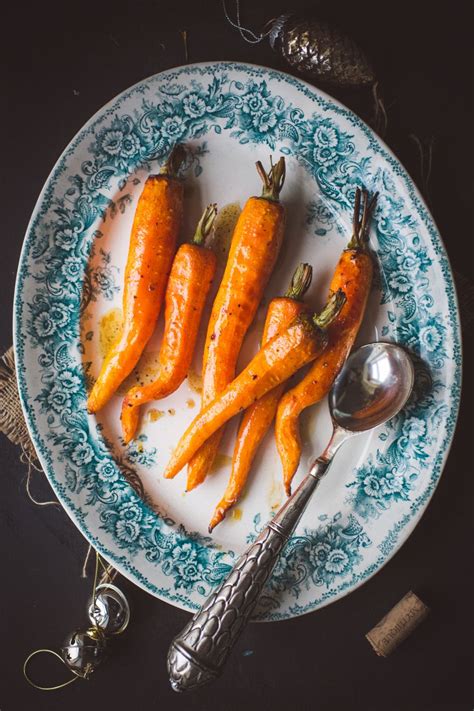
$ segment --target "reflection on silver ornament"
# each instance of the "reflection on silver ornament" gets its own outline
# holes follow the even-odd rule
[[[288,14],[281,16],[272,22],[269,34],[269,40],[272,47],[294,69],[309,79],[330,85],[345,87],[359,87],[373,84],[376,80],[374,72],[365,54],[352,39],[330,24],[316,19],[300,18]]]

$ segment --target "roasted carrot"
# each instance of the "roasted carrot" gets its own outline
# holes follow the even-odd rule
[[[340,290],[330,298],[325,308],[319,316],[301,314],[285,329],[277,334],[263,346],[245,369],[210,403],[204,408],[187,429],[177,446],[164,474],[165,478],[173,478],[203,444],[210,437],[231,418],[248,407],[290,377],[299,369],[316,358],[327,345],[326,328],[343,306],[345,299],[344,293]]]
[[[183,183],[175,176],[185,156],[184,147],[176,145],[159,175],[149,175],[139,200],[134,217],[125,274],[123,300],[123,329],[120,337],[111,349],[104,362],[98,378],[89,396],[87,406],[89,413],[95,413],[103,407],[136,365],[149,339],[153,333],[162,304],[165,290],[173,259],[183,211]]]
[[[285,162],[283,156],[267,175],[260,162],[256,163],[258,172],[263,181],[262,197],[251,197],[244,206],[234,231],[225,272],[214,302],[207,332],[203,361],[203,384],[202,407],[206,407],[235,377],[236,362],[246,333],[255,315],[280,250],[285,222],[285,211],[279,200],[279,194],[283,186],[285,174]],[[187,490],[191,490],[203,481],[212,466],[223,433],[219,430],[191,460],[188,471]]]
[[[197,226],[195,234],[191,242],[180,246],[174,259],[166,290],[165,303],[165,327],[159,354],[159,377],[153,382],[144,386],[137,386],[130,389],[123,401],[121,417],[123,437],[126,443],[132,439],[138,426],[140,406],[151,400],[157,400],[168,396],[178,388],[186,377],[191,364],[205,302],[215,274],[216,266],[216,257],[214,252],[204,246],[204,241],[211,230],[217,213],[216,205],[209,205],[204,212]]]
[[[280,384],[250,406],[243,415],[240,425],[234,449],[231,475],[225,493],[216,508],[209,526],[210,533],[224,518],[228,509],[236,503],[244,487],[253,461],[258,449],[274,418],[279,401],[285,384]],[[289,288],[284,296],[275,298],[270,302],[263,331],[262,340],[263,345],[270,340],[281,330],[287,328],[296,317],[308,308],[302,299],[310,285],[312,276],[312,267],[308,264],[300,264],[296,270]]]
[[[321,400],[329,391],[336,377],[343,365],[351,349],[362,321],[372,281],[373,271],[373,263],[366,244],[370,217],[375,201],[375,195],[369,203],[367,192],[358,190],[356,194],[353,223],[353,236],[347,247],[343,252],[336,267],[330,286],[330,293],[343,288],[347,298],[346,304],[328,329],[328,347],[313,363],[309,371],[301,381],[284,395],[278,406],[275,431],[277,447],[282,464],[285,490],[289,496],[291,492],[291,483],[299,464],[302,449],[299,427],[299,415],[306,408]],[[360,217],[360,208],[361,194],[363,199],[362,219]]]

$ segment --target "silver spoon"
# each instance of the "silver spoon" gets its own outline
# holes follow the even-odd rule
[[[411,359],[401,347],[387,343],[372,343],[357,349],[349,358],[335,382],[329,395],[329,403],[333,426],[333,432],[328,445],[299,486],[237,562],[227,579],[221,583],[172,643],[168,653],[168,670],[172,688],[176,691],[192,690],[213,680],[222,670],[228,655],[248,620],[287,540],[294,530],[320,480],[325,474],[334,456],[343,443],[352,436],[382,424],[396,415],[404,407],[413,387],[414,371]]]

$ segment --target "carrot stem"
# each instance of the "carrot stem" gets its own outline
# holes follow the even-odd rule
[[[377,199],[377,193],[375,193],[369,201],[368,191],[357,187],[354,204],[353,219],[353,233],[351,239],[348,244],[347,249],[354,249],[366,251],[367,247],[367,240],[370,223],[370,219]],[[362,203],[362,218],[360,215],[361,201]]]
[[[200,246],[203,244],[211,231],[214,224],[217,213],[217,204],[211,204],[206,207],[197,225],[196,230],[191,243]]]
[[[298,301],[302,300],[310,285],[312,280],[312,265],[305,263],[300,263],[294,273],[292,279],[290,286],[284,295],[286,297]]]
[[[319,314],[312,317],[314,324],[321,329],[325,329],[335,318],[341,310],[346,301],[346,296],[343,290],[340,289],[330,297],[325,307]]]
[[[263,184],[262,193],[261,197],[270,200],[279,202],[279,196],[284,184],[286,171],[285,158],[282,156],[274,166],[270,157],[271,167],[270,171],[266,172],[261,162],[257,160],[256,165],[257,171],[262,180]]]
[[[365,201],[363,215],[361,225],[361,233],[362,239],[366,242],[368,230],[370,225],[370,220],[378,197],[378,193],[374,193],[369,202],[367,191],[365,191],[366,200]]]
[[[159,172],[159,174],[173,178],[177,177],[182,164],[186,157],[186,150],[182,143],[174,145],[164,165]]]

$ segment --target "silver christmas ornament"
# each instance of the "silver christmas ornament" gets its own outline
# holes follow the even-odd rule
[[[68,668],[76,675],[87,679],[90,675],[104,659],[106,655],[107,645],[105,637],[102,631],[97,627],[92,627],[85,631],[76,631],[69,635],[60,651],[62,659]]]
[[[108,583],[97,585],[95,597],[89,602],[88,613],[89,619],[91,623],[101,629],[107,637],[117,635],[123,632],[128,625],[130,618],[130,610],[128,602],[122,591],[115,585]]]

